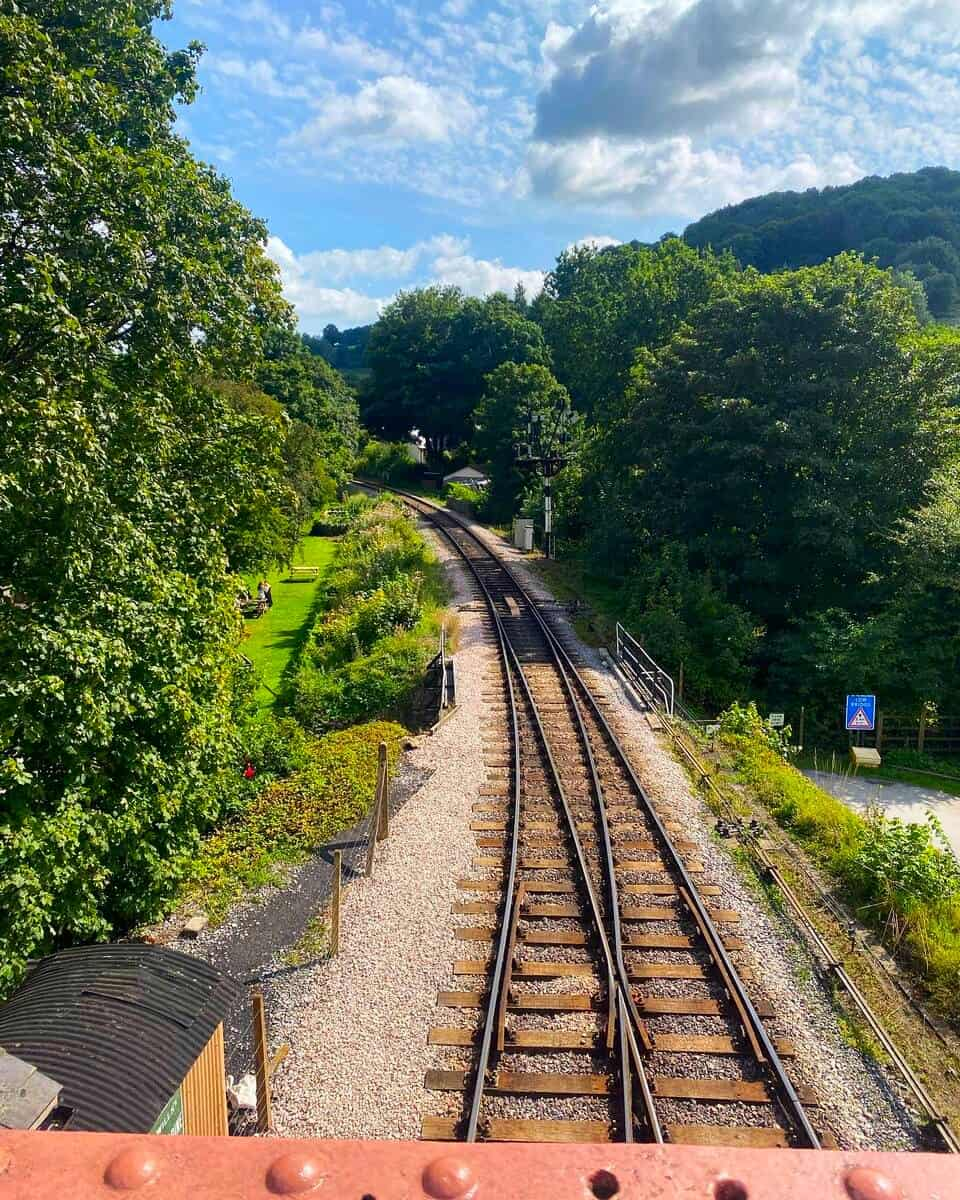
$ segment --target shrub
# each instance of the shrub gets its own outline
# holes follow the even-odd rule
[[[334,568],[327,582],[324,610],[312,630],[294,681],[293,711],[304,724],[316,733],[383,716],[402,717],[436,647],[443,589],[437,565],[404,509],[394,499],[382,498],[359,514],[351,529],[338,542]]]
[[[445,485],[443,497],[481,506],[487,497],[487,489],[480,489],[458,482],[452,482]]]
[[[213,921],[224,918],[231,904],[253,888],[279,882],[282,866],[296,864],[328,842],[337,833],[358,823],[368,811],[375,793],[379,744],[386,741],[391,772],[397,766],[404,729],[396,724],[378,722],[315,738],[306,738],[306,765],[289,777],[268,783],[229,823],[205,840],[185,869],[184,897],[203,907]]]
[[[377,641],[394,633],[415,628],[424,613],[421,597],[423,576],[419,574],[399,576],[387,581],[373,592],[359,594],[315,628],[307,654],[314,664],[328,667],[354,659],[371,650]]]
[[[768,748],[786,759],[791,752],[790,739],[793,730],[788,726],[778,729],[774,727],[759,714],[755,701],[743,706],[735,702],[720,716],[721,734],[755,739]]]
[[[362,450],[357,466],[358,474],[370,478],[398,484],[411,481],[417,476],[417,466],[411,458],[406,446],[401,443],[388,443],[372,440]]]
[[[942,1010],[953,1018],[960,1017],[960,868],[935,817],[925,825],[910,825],[875,812],[865,819],[816,786],[784,760],[781,749],[771,744],[769,727],[746,708],[729,718],[723,731],[724,742],[733,755],[736,776],[808,850],[813,858],[838,883],[840,892],[861,917],[908,956]]]
[[[370,653],[331,671],[325,671],[305,665],[298,674],[294,704],[300,720],[317,732],[346,726],[374,715],[401,717],[406,703],[422,679],[424,670],[435,649],[434,640],[425,640],[422,635],[412,632],[382,639]]]

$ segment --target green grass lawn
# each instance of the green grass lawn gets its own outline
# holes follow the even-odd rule
[[[289,581],[285,572],[279,572],[270,578],[274,603],[263,617],[246,620],[246,629],[249,635],[243,642],[242,651],[254,664],[266,685],[259,688],[256,701],[263,707],[270,707],[276,698],[269,689],[279,693],[285,671],[307,636],[311,625],[311,618],[319,587],[328,574],[334,555],[336,539],[308,536],[303,539],[295,556],[294,566],[318,566],[320,570],[317,580]],[[247,582],[252,595],[256,595],[256,578]]]

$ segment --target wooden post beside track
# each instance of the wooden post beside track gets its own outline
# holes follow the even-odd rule
[[[270,1090],[270,1065],[268,1057],[267,1034],[263,993],[259,989],[252,992],[253,1016],[253,1029],[255,1056],[256,1101],[257,1105],[257,1131],[263,1135],[272,1131],[272,1108]]]
[[[379,749],[378,771],[375,795],[370,818],[368,847],[365,874],[371,876],[373,869],[376,843],[387,836],[388,815],[386,811],[387,776],[388,760],[386,743],[381,743]]]
[[[388,749],[386,743],[381,742],[379,748],[378,781],[378,815],[376,841],[383,841],[388,837],[389,829],[388,762]]]
[[[333,857],[333,869],[331,889],[330,916],[329,949],[330,957],[338,956],[340,945],[341,910],[342,866],[342,854],[341,850],[335,850]]]

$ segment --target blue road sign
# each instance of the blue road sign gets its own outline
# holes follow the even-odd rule
[[[851,731],[871,731],[875,729],[876,695],[847,695],[846,700],[846,730]]]

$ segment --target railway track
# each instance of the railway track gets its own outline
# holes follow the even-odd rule
[[[485,685],[492,723],[484,735],[488,780],[470,826],[477,843],[474,878],[460,880],[456,935],[465,952],[452,969],[465,988],[438,995],[443,1022],[429,1033],[446,1064],[427,1073],[425,1086],[438,1094],[438,1115],[423,1120],[424,1139],[566,1142],[641,1141],[768,1147],[818,1147],[826,1143],[809,1116],[818,1099],[807,1089],[793,1087],[786,1065],[794,1047],[767,1032],[768,1007],[750,1000],[751,972],[738,964],[743,945],[736,935],[739,913],[723,908],[720,889],[710,883],[682,829],[645,792],[604,710],[549,620],[503,562],[455,515],[411,494],[397,494],[444,535],[468,566],[487,611],[498,656]]]

